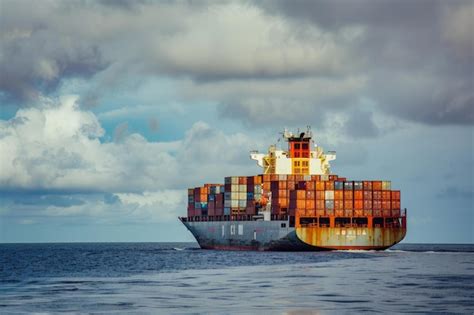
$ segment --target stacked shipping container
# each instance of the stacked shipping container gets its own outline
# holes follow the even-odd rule
[[[381,217],[400,216],[400,191],[391,190],[391,181],[348,181],[335,175],[281,175],[273,174],[242,177],[225,177],[225,185],[208,184],[188,190],[188,216],[251,215],[257,214],[260,207],[271,201],[271,213],[275,215],[296,215],[302,217],[335,216],[340,217],[365,217],[370,216]]]

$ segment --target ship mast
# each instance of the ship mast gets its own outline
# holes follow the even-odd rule
[[[330,174],[330,161],[336,160],[336,153],[332,151],[325,153],[321,147],[315,144],[310,126],[308,126],[306,132],[298,132],[296,135],[286,129],[281,133],[283,138],[288,144],[288,150],[279,149],[274,145],[270,146],[266,155],[257,151],[250,151],[250,158],[257,161],[257,165],[263,168],[263,174],[312,175],[317,175]]]

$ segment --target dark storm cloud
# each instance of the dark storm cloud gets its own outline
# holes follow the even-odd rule
[[[334,32],[352,26],[359,26],[365,30],[365,36],[353,46],[353,59],[364,61],[369,80],[364,94],[376,101],[381,109],[404,119],[431,124],[474,124],[474,111],[473,76],[474,70],[473,1],[389,1],[384,1],[266,1],[261,6],[271,14],[278,15],[298,23],[309,22],[330,32]]]
[[[375,110],[404,119],[429,124],[474,124],[473,65],[473,3],[466,1],[286,1],[259,2],[257,7],[245,2],[206,3],[182,2],[116,1],[103,0],[58,2],[3,1],[1,13],[0,96],[18,104],[41,95],[53,93],[69,78],[92,78],[82,98],[86,105],[99,105],[102,95],[123,87],[133,89],[151,77],[170,77],[176,86],[177,96],[187,102],[203,101],[224,104],[220,115],[257,125],[260,119],[253,114],[266,113],[266,121],[297,122],[310,117],[328,117],[334,113],[348,113],[358,107],[361,97],[375,102]],[[361,135],[377,134],[369,123]],[[288,112],[285,107],[296,106],[300,109]]]
[[[87,78],[106,68],[106,63],[97,44],[81,40],[78,34],[63,32],[46,19],[38,19],[37,16],[48,7],[47,3],[43,6],[25,1],[5,1],[1,3],[0,18],[0,96],[7,100],[19,104],[33,100],[42,93],[54,92],[63,79],[78,77]],[[31,19],[27,13],[33,11]]]

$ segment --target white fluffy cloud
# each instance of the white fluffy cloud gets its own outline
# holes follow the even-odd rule
[[[244,134],[226,134],[202,122],[198,122],[191,126],[182,140],[173,142],[150,142],[138,134],[125,134],[116,142],[103,142],[104,130],[96,116],[90,111],[80,110],[76,96],[68,96],[56,101],[45,99],[37,107],[20,109],[14,118],[0,122],[0,190],[12,193],[13,199],[6,200],[3,211],[21,209],[25,213],[49,216],[93,216],[107,222],[112,220],[110,216],[118,216],[125,220],[165,221],[184,213],[186,205],[186,188],[200,185],[205,182],[223,182],[223,177],[233,173],[247,173],[253,164],[248,159],[248,151],[258,145]]]
[[[226,135],[202,122],[198,122],[190,128],[183,140],[174,142],[150,142],[138,134],[122,135],[118,142],[101,142],[104,131],[93,112],[81,110],[78,105],[76,96],[63,97],[59,103],[46,101],[40,107],[20,109],[14,118],[7,121],[0,121],[0,187],[4,189],[17,189],[32,190],[39,189],[87,192],[138,192],[150,190],[184,187],[198,178],[215,177],[224,169],[237,170],[241,160],[246,158],[248,150],[252,149],[252,142],[243,134]]]

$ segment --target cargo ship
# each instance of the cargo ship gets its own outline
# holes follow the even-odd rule
[[[188,189],[188,201],[187,216],[178,218],[193,235],[202,249],[235,250],[315,251],[328,250],[384,250],[400,242],[406,236],[407,211],[401,209],[401,197],[400,190],[392,190],[391,181],[379,180],[350,180],[331,173],[330,162],[336,159],[336,152],[330,151],[326,152],[313,141],[312,130],[308,127],[306,131],[294,134],[285,129],[278,142],[288,147],[284,149],[274,145],[269,146],[268,153],[250,152],[250,156],[263,170],[262,174],[251,176],[237,176],[225,177],[224,184],[206,184],[202,186]]]

